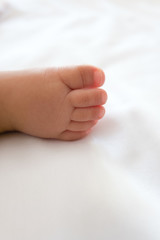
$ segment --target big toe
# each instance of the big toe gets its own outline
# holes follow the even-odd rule
[[[103,85],[105,80],[105,76],[104,72],[100,69],[92,66],[75,66],[77,67],[64,68],[58,69],[59,75],[60,76],[62,81],[71,89],[89,88],[92,87],[99,87]]]

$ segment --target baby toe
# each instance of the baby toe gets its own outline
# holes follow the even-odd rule
[[[98,121],[91,121],[81,122],[71,121],[68,127],[68,130],[73,131],[85,131],[93,127],[97,122]]]
[[[82,138],[83,138],[89,134],[91,130],[90,129],[86,131],[73,131],[67,130],[62,133],[58,138],[59,140],[70,141],[78,140]]]
[[[74,107],[86,107],[102,105],[106,103],[107,99],[107,93],[102,89],[79,89],[81,90],[76,90],[71,92],[70,97],[71,95],[71,103],[72,103]]]
[[[105,76],[104,72],[100,69],[92,66],[88,66],[82,65],[83,66],[79,66],[67,68],[59,68],[58,71],[60,77],[63,82],[71,89],[78,89],[92,87],[99,87],[103,85],[105,80]]]
[[[71,118],[71,120],[76,121],[88,121],[101,119],[103,117],[105,113],[105,108],[102,106],[97,106],[95,107],[80,108],[76,108],[73,112]]]

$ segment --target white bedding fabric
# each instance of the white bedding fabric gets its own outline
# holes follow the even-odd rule
[[[109,98],[106,107],[106,116],[93,130],[89,136],[82,140],[74,142],[62,142],[54,140],[44,140],[17,133],[4,134],[0,136],[0,239],[5,240],[125,240],[160,240],[160,234],[160,0],[154,0],[66,0],[8,0],[7,8],[1,5],[5,1],[0,0],[0,70],[22,69],[35,67],[58,66],[82,64],[91,64],[103,68],[106,74],[106,82],[104,86],[108,93]]]

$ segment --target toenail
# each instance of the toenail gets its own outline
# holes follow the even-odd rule
[[[104,73],[100,70],[95,70],[94,75],[94,83],[97,85],[102,85],[104,81]]]
[[[106,92],[103,92],[103,94],[102,99],[105,104],[107,101],[107,97],[108,97]]]
[[[99,118],[102,118],[103,117],[105,113],[105,109],[101,109],[99,113]]]

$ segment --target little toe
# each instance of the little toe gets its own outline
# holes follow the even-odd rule
[[[105,76],[104,72],[100,69],[92,66],[76,66],[78,67],[63,68],[59,68],[58,71],[60,77],[63,82],[71,89],[76,89],[94,87],[99,87],[103,85],[105,80]]]
[[[73,131],[85,131],[91,128],[95,125],[96,125],[97,121],[91,121],[81,122],[71,121],[68,127],[68,130]]]
[[[71,141],[78,140],[85,137],[86,136],[90,133],[91,129],[90,129],[86,131],[73,131],[67,130],[62,133],[59,137],[58,139],[61,140],[67,141]]]
[[[78,108],[85,107],[96,106],[105,104],[107,100],[107,93],[102,89],[78,89],[80,90],[75,90],[70,93],[70,96],[71,102],[73,106]]]
[[[76,121],[88,121],[101,119],[104,116],[105,112],[105,108],[102,106],[96,106],[94,107],[80,108],[76,108],[73,112],[71,118],[71,120]]]

